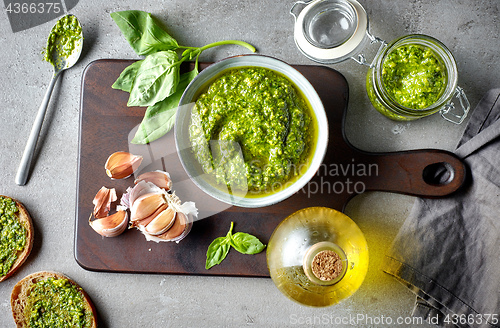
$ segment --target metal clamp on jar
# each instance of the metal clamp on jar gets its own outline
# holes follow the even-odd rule
[[[370,34],[368,18],[365,9],[355,0],[313,0],[307,2],[299,1],[294,4],[290,12],[295,17],[294,38],[297,46],[302,53],[311,60],[324,64],[334,64],[350,58],[361,64],[369,67],[366,82],[368,96],[373,105],[380,113],[393,120],[406,121],[421,118],[439,112],[443,118],[456,124],[461,124],[467,116],[470,106],[463,89],[457,85],[458,75],[456,62],[453,56],[443,43],[429,36],[417,34],[408,35],[395,40],[388,44],[381,39]],[[380,46],[372,62],[368,62],[362,52],[367,45],[379,42]],[[459,99],[460,105],[459,109],[452,103],[453,98]]]

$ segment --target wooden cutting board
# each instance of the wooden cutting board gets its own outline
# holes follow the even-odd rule
[[[233,232],[246,232],[256,236],[266,245],[273,231],[282,220],[297,210],[312,206],[325,206],[342,211],[349,200],[359,192],[378,190],[425,197],[439,197],[448,195],[460,188],[465,179],[466,170],[462,162],[451,153],[440,150],[419,150],[389,153],[366,153],[355,148],[344,138],[343,119],[348,104],[348,83],[339,72],[325,66],[295,66],[313,85],[322,100],[328,117],[329,131],[328,149],[322,167],[308,185],[288,199],[272,206],[255,209],[229,207],[212,199],[197,188],[189,179],[183,169],[176,152],[173,130],[162,138],[148,145],[137,146],[128,143],[144,113],[144,108],[126,106],[128,93],[110,88],[123,69],[134,61],[106,59],[92,62],[86,68],[83,75],[81,94],[79,151],[75,241],[75,259],[85,269],[99,271],[268,277],[265,252],[255,255],[243,255],[232,249],[223,263],[208,270],[205,269],[206,249],[215,238],[226,235],[232,220],[235,224]],[[133,182],[133,177],[123,180],[112,180],[105,174],[104,165],[109,155],[117,151],[127,151],[145,156],[140,171],[163,169],[170,173],[174,183],[173,188],[182,201],[194,201],[200,211],[201,220],[195,221],[191,233],[178,244],[147,242],[139,231],[132,228],[116,238],[103,238],[90,228],[88,220],[93,208],[92,200],[99,189],[103,186],[116,189],[119,197]],[[446,167],[449,178],[443,184],[428,178],[436,167]],[[207,67],[206,63],[199,68]]]

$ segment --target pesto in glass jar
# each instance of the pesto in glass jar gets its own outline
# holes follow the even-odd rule
[[[428,47],[411,44],[406,44],[395,49],[387,55],[383,63],[382,74],[383,82],[388,93],[391,98],[402,106],[413,109],[423,109],[429,107],[437,101],[446,88],[447,77],[446,76],[446,68],[438,56]]]
[[[405,36],[398,39],[380,49],[376,56],[367,73],[366,86],[368,96],[374,108],[390,119],[401,121],[414,120],[440,112],[443,118],[454,123],[460,124],[465,118],[470,107],[467,99],[461,88],[457,84],[457,68],[456,63],[451,53],[443,43],[429,36],[415,34]],[[461,108],[455,107],[452,101],[453,96],[459,99]]]

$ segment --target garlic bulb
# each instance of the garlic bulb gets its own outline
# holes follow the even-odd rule
[[[152,183],[144,181],[140,181],[133,187],[128,187],[125,194],[123,194],[121,199],[120,204],[130,209],[132,203],[139,197],[145,194],[155,192],[160,192],[161,188],[158,187]]]
[[[131,212],[131,223],[130,227],[134,227],[138,229],[145,235],[146,239],[158,242],[173,241],[178,242],[184,238],[190,231],[192,224],[192,217],[197,216],[198,212],[194,203],[192,202],[181,203],[180,199],[173,193],[167,192],[165,188],[160,188],[150,181],[140,180],[134,187],[127,190],[127,193],[122,196],[121,204],[127,204]]]
[[[142,161],[143,157],[141,156],[137,156],[127,152],[115,152],[109,156],[105,164],[106,174],[113,179],[123,179],[128,177],[134,173],[140,165]]]
[[[164,233],[171,228],[174,223],[176,217],[176,213],[171,207],[167,207],[166,209],[162,211],[156,216],[155,216],[151,222],[144,226],[144,230],[149,234],[154,235],[160,235]]]
[[[171,190],[172,182],[168,173],[163,171],[145,172],[138,176],[133,187],[128,187],[126,191],[122,196],[116,212],[108,217],[111,203],[117,200],[115,189],[101,188],[93,200],[94,206],[93,214],[96,219],[89,218],[89,225],[98,233],[107,237],[112,237],[121,234],[127,228],[136,228],[142,232],[148,241],[162,242],[169,241],[179,242],[190,232],[193,221],[193,217],[199,214],[194,202],[181,203],[180,199]],[[123,152],[117,152],[110,156],[106,165],[107,172],[110,177],[120,178],[126,174],[132,174],[135,169],[136,162],[139,167],[142,157]],[[130,210],[130,221],[127,211]]]
[[[160,236],[158,236],[160,240],[179,242],[181,240],[190,232],[192,225],[192,221],[189,221],[188,217],[183,213],[179,212],[173,225],[170,229]]]

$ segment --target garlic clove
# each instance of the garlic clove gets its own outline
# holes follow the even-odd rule
[[[176,217],[176,213],[173,209],[169,207],[156,216],[149,224],[147,224],[144,230],[148,233],[152,235],[159,235],[165,232],[170,228],[171,228],[174,223]]]
[[[94,207],[93,214],[95,218],[103,218],[107,216],[110,210],[111,203],[117,200],[116,192],[114,188],[110,189],[103,186],[97,193],[93,200]]]
[[[125,208],[121,208],[115,213],[109,216],[91,221],[89,217],[89,224],[96,232],[105,237],[114,237],[124,232],[127,226],[128,220],[128,214]]]
[[[136,184],[142,181],[150,182],[159,187],[164,189],[168,191],[171,189],[172,185],[172,181],[169,174],[167,172],[158,170],[157,171],[147,172],[140,175],[139,175],[135,181]]]
[[[140,165],[142,161],[142,156],[137,156],[127,152],[115,152],[109,156],[105,164],[106,173],[110,178],[115,179],[123,179],[133,174],[137,169]]]
[[[151,215],[143,219],[132,221],[130,228],[135,227],[140,227],[144,228],[145,227],[157,216],[162,212],[168,208],[168,204],[166,203],[161,205],[151,214]]]
[[[184,214],[182,218],[182,222],[185,222],[184,229],[182,233],[178,236],[171,239],[169,241],[178,243],[188,235],[192,228],[193,224],[192,216],[187,214]]]
[[[167,241],[176,241],[177,238],[184,234],[188,225],[188,220],[187,216],[183,213],[178,211],[175,221],[170,229],[169,229],[164,233],[159,236],[158,237]]]
[[[166,199],[162,193],[148,193],[139,197],[132,203],[131,208],[131,220],[135,221],[144,219],[150,216],[162,205],[167,203]]]

